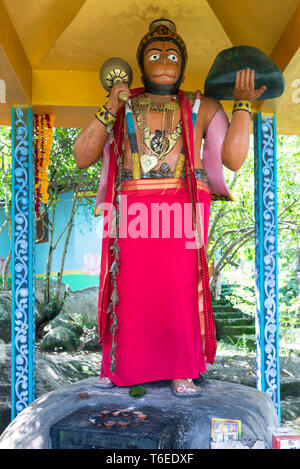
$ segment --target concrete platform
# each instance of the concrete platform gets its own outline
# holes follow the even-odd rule
[[[242,421],[242,439],[254,443],[258,440],[264,441],[270,447],[270,429],[278,426],[277,416],[273,403],[268,395],[250,387],[217,380],[204,380],[199,388],[203,391],[200,397],[189,399],[178,398],[170,391],[170,381],[164,381],[142,384],[148,390],[145,396],[135,399],[128,394],[130,388],[122,387],[105,390],[94,387],[95,378],[89,378],[61,388],[44,395],[21,412],[0,437],[0,449],[20,449],[83,448],[151,448],[164,447],[170,449],[208,449],[210,445],[210,432],[211,418],[215,417],[219,418],[238,419]],[[148,426],[138,425],[126,430],[126,438],[120,438],[120,430],[117,439],[116,429],[106,429],[105,433],[102,427],[97,428],[88,421],[88,416],[105,408],[129,408],[148,412]],[[61,424],[68,433],[68,428],[73,429],[68,438],[59,439],[57,430]],[[164,439],[154,438],[160,431]],[[53,428],[56,429],[56,437],[54,439]],[[86,438],[89,431],[93,437]],[[49,433],[52,427],[52,441]]]

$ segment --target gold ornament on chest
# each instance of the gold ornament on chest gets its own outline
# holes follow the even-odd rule
[[[132,102],[132,107],[140,133],[140,162],[143,172],[146,174],[156,167],[159,161],[164,159],[166,155],[172,151],[182,134],[182,124],[180,120],[174,128],[175,113],[179,108],[178,102],[174,101],[170,101],[166,103],[153,103],[147,96],[141,96],[139,99]],[[151,112],[162,112],[162,122],[161,129],[157,129],[153,134],[150,130],[150,118],[149,116]]]

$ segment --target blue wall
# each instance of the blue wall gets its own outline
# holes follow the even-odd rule
[[[83,206],[79,208],[74,218],[74,225],[71,234],[64,266],[63,282],[68,283],[72,290],[76,290],[99,284],[100,257],[101,255],[101,237],[103,217],[93,217],[93,209],[95,198],[90,199],[92,203],[90,208]],[[56,211],[55,224],[54,242],[58,237],[67,222],[70,215],[73,199],[73,192],[69,192],[61,195]],[[36,256],[35,269],[37,278],[42,278],[45,271],[49,247],[49,242],[36,244]],[[56,249],[53,254],[53,258],[51,271],[54,279],[60,268],[66,234],[66,232],[62,237]],[[9,251],[10,243],[7,226],[0,235],[0,257],[7,257]],[[4,209],[0,206],[0,227],[5,219]],[[51,220],[51,211],[49,215],[49,220]]]

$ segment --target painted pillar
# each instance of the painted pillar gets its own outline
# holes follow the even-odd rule
[[[254,119],[254,146],[255,198],[255,237],[256,259],[256,334],[257,356],[257,388],[269,394],[277,411],[280,425],[281,418],[280,397],[279,335],[278,304],[278,242],[277,211],[276,126],[276,120],[275,115],[266,115],[258,113]]]
[[[12,162],[12,250],[12,261],[11,266],[12,280],[11,349],[11,416],[12,420],[29,404],[34,400],[35,388],[35,328],[34,313],[35,309],[34,280],[35,221],[34,214],[34,171],[33,148],[33,129],[32,108],[24,107],[11,107]]]

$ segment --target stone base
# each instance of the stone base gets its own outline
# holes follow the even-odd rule
[[[250,387],[217,380],[204,380],[201,385],[202,395],[196,398],[186,399],[175,397],[171,391],[169,380],[142,384],[148,390],[145,396],[135,399],[128,394],[129,387],[116,387],[106,390],[94,387],[95,378],[90,378],[61,388],[44,395],[21,412],[0,437],[0,449],[48,449],[55,448],[90,449],[95,448],[118,449],[153,449],[157,448],[174,449],[209,449],[211,418],[239,419],[242,423],[242,439],[255,443],[259,440],[271,448],[271,435],[270,428],[278,427],[278,419],[273,403],[268,395]],[[116,425],[112,428],[98,427],[89,422],[89,416],[104,409],[129,408],[140,410],[147,414],[147,421],[138,425],[132,424],[124,429]]]
[[[147,406],[138,407],[147,415],[147,419],[138,423],[133,423],[132,419],[123,417],[106,417],[105,422],[113,418],[114,424],[113,428],[100,427],[90,423],[89,418],[90,416],[99,412],[99,406],[89,406],[75,412],[51,427],[50,431],[51,441],[51,448],[56,449],[151,449],[157,448],[164,449],[171,449],[175,447],[179,431],[184,428],[177,412],[165,412],[159,409]],[[120,406],[104,405],[105,409],[114,410],[120,409]],[[121,420],[130,422],[128,427],[121,427],[118,422]]]

